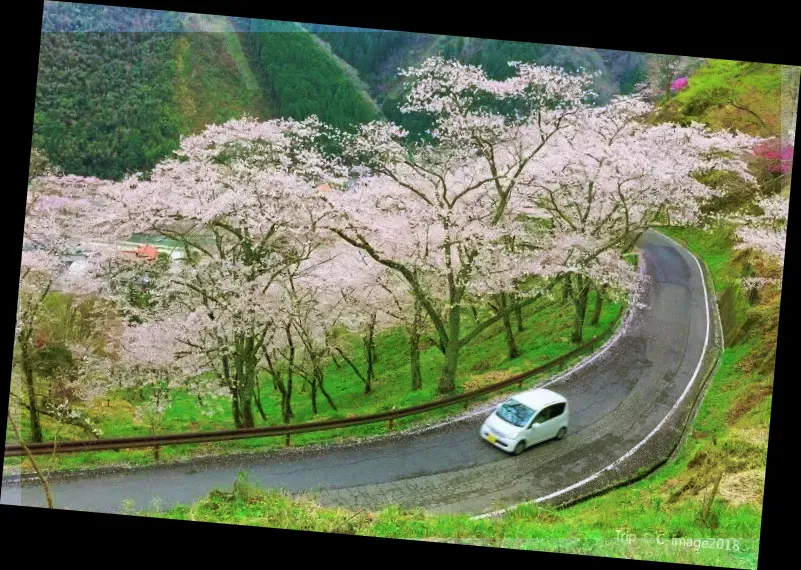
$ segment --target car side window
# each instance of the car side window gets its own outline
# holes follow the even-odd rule
[[[550,419],[550,407],[544,409],[539,412],[531,424],[544,423]]]
[[[554,405],[549,408],[550,412],[551,412],[549,420],[560,416],[564,413],[565,407],[565,403],[559,403]]]

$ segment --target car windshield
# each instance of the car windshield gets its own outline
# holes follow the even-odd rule
[[[527,423],[534,415],[536,411],[511,398],[496,411],[497,416],[516,427],[524,427]]]

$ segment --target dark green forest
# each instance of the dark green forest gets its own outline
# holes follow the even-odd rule
[[[325,44],[297,25],[284,23],[230,21],[221,17],[208,33],[194,33],[208,24],[188,15],[165,12],[46,2],[43,20],[32,144],[65,172],[117,179],[134,172],[145,171],[178,147],[180,136],[198,132],[208,124],[222,122],[246,114],[260,118],[281,117],[304,118],[311,113],[332,124],[342,126],[379,117],[381,113],[358,79],[358,74],[331,53]]]
[[[358,84],[358,76],[350,76],[347,71],[312,35],[296,24],[280,22],[274,22],[271,30],[264,32],[241,32],[242,43],[257,73],[263,80],[277,116],[299,119],[315,114],[323,121],[338,127],[346,127],[354,123],[366,122],[380,117],[380,112],[371,98]]]

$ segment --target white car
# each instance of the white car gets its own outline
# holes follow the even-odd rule
[[[539,388],[518,394],[498,406],[482,425],[480,432],[482,438],[502,450],[517,455],[523,452],[528,447],[553,438],[562,439],[567,433],[569,413],[568,402],[564,397],[550,390]]]

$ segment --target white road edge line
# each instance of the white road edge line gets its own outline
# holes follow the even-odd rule
[[[710,323],[709,310],[709,302],[704,273],[699,261],[695,255],[671,238],[660,233],[664,237],[689,253],[696,263],[702,280],[706,313],[706,337],[701,356],[692,378],[670,411],[650,433],[629,451],[611,464],[592,475],[572,485],[543,497],[477,516],[471,517],[472,521],[501,515],[522,505],[541,502],[561,495],[584,485],[596,479],[606,472],[616,467],[632,455],[657,433],[676,411],[695,383],[702,366],[709,342]]]

